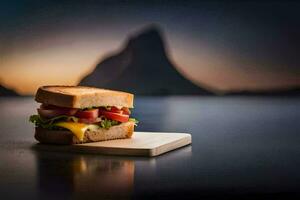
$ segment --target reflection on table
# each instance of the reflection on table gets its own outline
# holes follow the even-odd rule
[[[41,198],[88,198],[86,199],[95,198],[102,198],[119,197],[123,199],[129,198],[132,195],[134,182],[134,172],[135,168],[134,161],[121,159],[116,158],[116,159],[86,155],[66,155],[61,156],[49,153],[41,152],[36,152],[36,161],[38,176],[38,188],[41,193]]]

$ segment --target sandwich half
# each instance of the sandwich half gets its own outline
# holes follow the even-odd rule
[[[130,118],[131,111],[130,110],[133,106],[134,94],[97,88],[80,86],[43,86],[38,89],[35,98],[36,101],[41,104],[37,110],[37,114],[30,116],[30,121],[35,124],[35,139],[42,143],[55,144],[73,144],[93,142],[115,139],[120,139],[129,138],[133,135],[134,127],[137,123],[137,120]]]

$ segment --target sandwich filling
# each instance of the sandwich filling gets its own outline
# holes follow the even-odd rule
[[[136,124],[139,122],[135,119],[130,117],[131,112],[130,109],[125,107],[119,108],[113,106],[99,107],[86,108],[82,109],[61,107],[56,106],[52,105],[41,104],[40,108],[37,109],[38,114],[35,115],[31,115],[29,121],[35,124],[35,126],[51,130],[68,130],[72,132],[81,142],[84,137],[84,132],[87,130],[96,130],[100,128],[108,129],[113,126],[130,121]]]

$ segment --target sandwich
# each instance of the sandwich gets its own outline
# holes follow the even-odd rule
[[[37,110],[37,114],[30,116],[30,122],[35,123],[35,139],[41,143],[54,144],[73,144],[93,142],[117,139],[129,138],[133,135],[134,127],[138,122],[134,118],[130,118],[131,111],[130,110],[133,106],[134,95],[129,93],[91,87],[77,86],[42,86],[37,91],[35,98],[36,101],[41,104]]]

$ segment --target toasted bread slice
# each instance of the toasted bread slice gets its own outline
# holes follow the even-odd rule
[[[35,135],[35,139],[42,143],[53,144],[75,144],[82,143],[95,142],[116,139],[120,139],[129,138],[132,136],[134,129],[134,122],[127,122],[119,125],[113,126],[108,129],[100,128],[96,131],[91,131],[87,130],[84,134],[84,138],[83,141],[80,141],[70,131],[66,130],[50,130],[38,127],[36,127]]]
[[[123,92],[104,89],[90,87],[80,86],[43,86],[38,89],[35,98],[36,102],[54,105],[63,107],[76,108],[85,108],[92,107],[109,106],[124,107],[133,108],[133,101],[134,95],[129,93]]]

